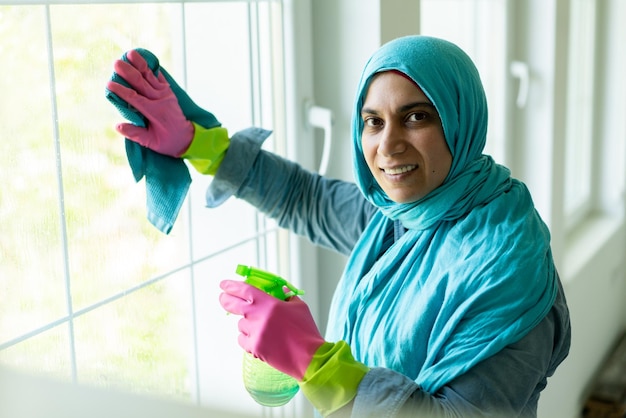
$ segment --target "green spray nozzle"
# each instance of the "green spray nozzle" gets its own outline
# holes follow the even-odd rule
[[[304,291],[297,288],[283,278],[274,274],[268,272],[254,267],[243,265],[238,265],[236,271],[237,274],[246,277],[245,282],[279,299],[284,300],[295,295],[303,295]],[[285,287],[289,288],[289,292],[285,293],[284,288]]]

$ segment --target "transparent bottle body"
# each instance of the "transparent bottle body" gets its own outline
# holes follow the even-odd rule
[[[243,364],[243,378],[245,387],[255,401],[264,406],[275,407],[284,405],[292,399],[298,391],[299,387],[297,381],[292,377],[277,370],[248,353],[244,353]]]

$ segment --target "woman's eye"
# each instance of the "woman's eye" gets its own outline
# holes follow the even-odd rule
[[[377,118],[369,117],[364,119],[364,125],[367,127],[376,127],[380,125],[381,123],[379,119]]]
[[[421,121],[428,119],[428,115],[429,116],[426,112],[414,112],[409,115],[407,119],[412,122],[416,122]]]

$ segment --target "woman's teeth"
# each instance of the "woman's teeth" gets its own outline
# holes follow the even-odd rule
[[[417,167],[416,165],[409,165],[407,166],[398,167],[392,168],[387,168],[382,170],[387,174],[394,175],[405,173],[409,171],[411,171]]]

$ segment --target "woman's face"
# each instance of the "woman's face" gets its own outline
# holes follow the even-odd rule
[[[417,201],[442,184],[451,168],[452,156],[446,143],[440,119],[434,106],[418,86],[404,76],[394,72],[384,72],[374,76],[369,86],[361,112],[363,122],[362,143],[364,157],[375,179],[391,200],[398,203],[407,203]]]

